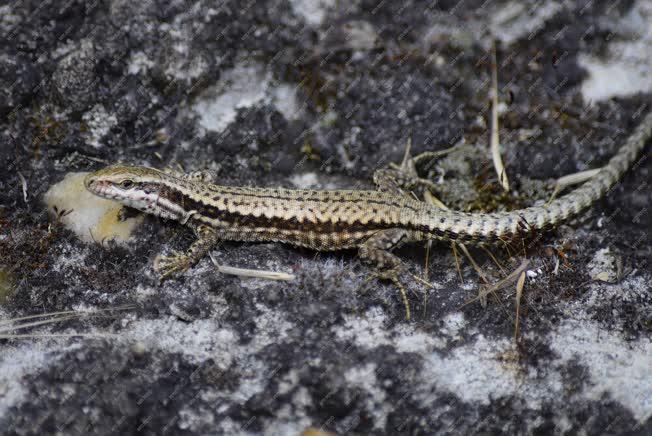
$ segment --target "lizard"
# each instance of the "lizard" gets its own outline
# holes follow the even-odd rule
[[[424,182],[409,171],[386,169],[377,170],[373,177],[378,190],[316,190],[225,186],[216,184],[214,179],[202,171],[189,174],[170,172],[142,166],[113,165],[88,174],[83,181],[86,189],[97,196],[118,201],[123,205],[156,216],[177,221],[192,228],[197,238],[185,252],[174,252],[168,256],[157,256],[153,266],[163,279],[184,272],[199,261],[222,240],[258,242],[279,242],[321,251],[357,249],[361,259],[375,266],[375,277],[392,281],[400,289],[408,321],[410,313],[405,290],[399,279],[406,266],[392,251],[406,243],[436,239],[480,245],[503,243],[521,238],[532,232],[546,231],[578,214],[607,193],[634,162],[652,134],[652,111],[642,120],[618,151],[598,173],[578,188],[546,204],[507,212],[477,213],[444,210],[414,199],[404,190]]]

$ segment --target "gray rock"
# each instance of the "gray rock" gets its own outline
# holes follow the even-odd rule
[[[0,6],[0,111],[0,262],[7,297],[0,307],[0,427],[7,434],[79,433],[88,434],[298,434],[311,426],[341,434],[652,433],[652,366],[649,215],[651,159],[645,159],[587,213],[558,230],[542,234],[526,255],[530,261],[520,309],[520,338],[514,341],[514,284],[489,296],[485,306],[474,300],[481,282],[466,259],[460,256],[462,283],[449,244],[433,243],[428,271],[433,290],[405,277],[414,320],[406,323],[401,299],[390,284],[365,281],[370,271],[352,252],[320,253],[274,244],[221,244],[218,260],[231,266],[291,272],[297,280],[287,283],[219,275],[208,258],[183,276],[159,284],[151,269],[157,253],[186,249],[193,237],[188,228],[147,217],[129,245],[83,243],[43,209],[42,194],[70,171],[87,171],[118,161],[189,170],[212,169],[222,184],[369,188],[373,170],[399,160],[410,137],[414,153],[447,148],[464,139],[466,156],[451,156],[420,169],[443,187],[440,197],[461,209],[506,210],[546,200],[548,181],[605,163],[636,124],[635,115],[652,107],[650,94],[626,94],[589,105],[582,88],[591,74],[578,59],[617,61],[610,47],[640,47],[647,39],[620,28],[629,17],[646,18],[645,2],[555,2],[539,12],[540,2],[488,5],[485,0],[432,2],[355,2],[346,10],[329,1],[211,2],[41,2],[27,0]],[[489,76],[488,36],[497,38],[503,156],[513,191],[503,195],[487,156]],[[622,275],[610,282],[590,280],[597,252],[607,246],[622,259]],[[523,251],[496,249],[502,272],[481,249],[471,253],[495,281],[518,265]],[[425,251],[418,244],[398,251],[413,274],[422,275]],[[27,328],[7,319],[69,310],[73,312],[35,319],[49,321]],[[261,80],[249,89],[238,73],[252,71]],[[227,116],[213,124],[197,108]],[[652,76],[652,65],[636,65]]]

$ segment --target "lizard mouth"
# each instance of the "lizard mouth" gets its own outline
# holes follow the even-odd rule
[[[96,181],[97,181],[94,175],[94,173],[90,173],[86,175],[84,179],[84,184],[85,188],[90,190],[93,185],[95,185]]]
[[[115,200],[126,206],[148,213],[170,219],[179,219],[184,215],[185,211],[171,201],[162,196],[155,190],[145,190],[137,192],[133,192],[129,195],[125,194],[122,190],[118,188],[111,182],[103,179],[94,173],[90,173],[84,179],[84,185],[87,190],[93,194],[99,197],[110,200]]]
[[[118,199],[121,197],[116,193],[114,191],[110,183],[105,181],[100,180],[91,173],[85,177],[84,181],[84,185],[87,190],[92,193],[96,195],[105,198],[114,199]]]

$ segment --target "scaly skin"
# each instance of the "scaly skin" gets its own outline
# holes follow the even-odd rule
[[[85,179],[86,189],[99,196],[116,200],[127,206],[165,218],[177,220],[195,229],[198,239],[187,253],[160,258],[158,269],[166,276],[183,271],[203,257],[219,240],[282,242],[322,251],[359,248],[361,257],[376,264],[383,272],[380,277],[394,280],[401,267],[400,261],[388,251],[404,243],[431,239],[450,240],[466,243],[487,244],[513,240],[527,233],[549,229],[576,215],[606,193],[632,164],[652,134],[652,112],[641,122],[619,151],[600,172],[579,188],[547,205],[500,213],[468,213],[440,210],[401,193],[400,186],[403,182],[380,177],[375,181],[386,192],[369,190],[296,190],[277,188],[230,187],[207,183],[201,173],[190,175],[168,173],[152,168],[132,166],[111,166],[90,174]]]
[[[211,226],[223,234],[225,239],[244,241],[269,241],[282,242],[324,251],[357,247],[371,235],[380,230],[398,228],[411,231],[421,240],[433,238],[475,243],[493,242],[512,239],[522,231],[518,224],[526,223],[529,229],[537,231],[553,227],[577,214],[605,194],[634,161],[652,133],[652,114],[648,114],[620,150],[598,174],[579,188],[547,205],[500,213],[467,213],[442,210],[404,196],[369,190],[296,190],[277,188],[257,188],[220,186],[144,167],[111,166],[88,175],[85,182],[87,188],[96,195],[116,200],[126,205],[157,216]],[[119,183],[130,179],[134,185],[128,189],[121,189]]]

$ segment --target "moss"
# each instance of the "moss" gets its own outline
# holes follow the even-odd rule
[[[303,145],[300,150],[303,155],[304,155],[306,159],[313,161],[320,161],[321,159],[320,155],[319,150],[315,149],[309,139],[306,139]]]
[[[10,270],[4,266],[0,266],[0,304],[4,304],[11,296],[15,290],[15,282],[14,277]]]
[[[32,140],[32,145],[34,149],[34,156],[37,160],[41,155],[41,145],[48,142],[52,142],[57,143],[61,142],[68,132],[66,126],[54,118],[48,115],[42,118],[34,117],[32,118],[32,122],[35,131]]]
[[[336,98],[336,92],[333,86],[329,86],[327,79],[319,73],[321,72],[316,68],[309,67],[301,70],[301,80],[299,85],[305,93],[312,101],[314,106],[319,112],[324,113],[329,110],[329,102]]]

